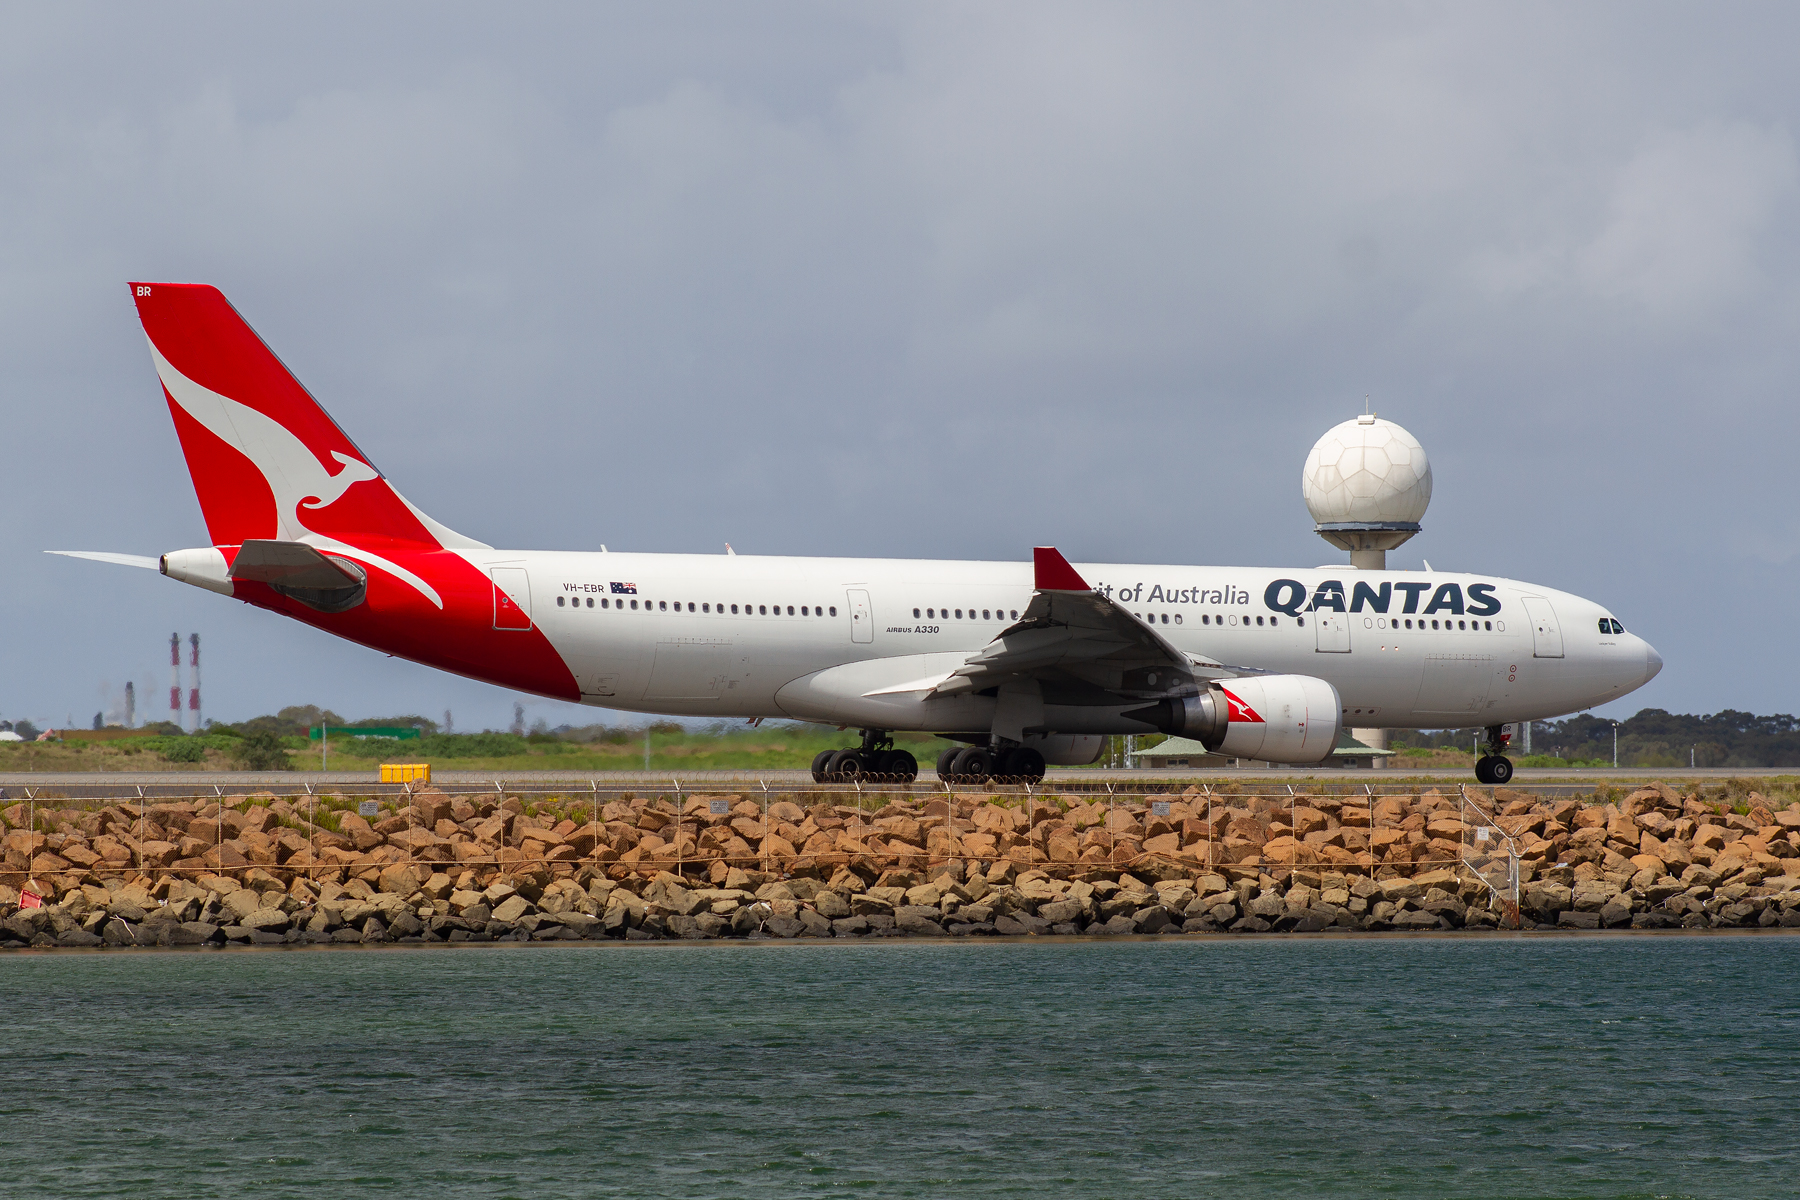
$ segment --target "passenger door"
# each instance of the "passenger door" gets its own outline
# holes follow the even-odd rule
[[[490,571],[493,584],[493,628],[497,630],[528,630],[532,628],[529,583],[527,569],[512,567],[494,567]]]
[[[1332,611],[1321,611],[1312,614],[1316,638],[1316,651],[1327,653],[1347,653],[1351,651],[1349,623],[1346,615]]]
[[[1541,597],[1526,596],[1521,598],[1533,625],[1534,658],[1564,658],[1563,641],[1556,615],[1548,600]]]
[[[869,594],[866,590],[850,589],[847,594],[852,624],[851,630],[853,643],[873,643],[873,624]]]

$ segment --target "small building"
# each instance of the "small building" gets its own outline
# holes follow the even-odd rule
[[[1202,743],[1188,738],[1171,737],[1155,746],[1134,752],[1131,757],[1133,767],[1141,769],[1196,768],[1220,769],[1239,764],[1246,767],[1270,765],[1260,762],[1242,761],[1210,752]],[[1341,731],[1331,757],[1320,766],[1351,768],[1373,768],[1384,764],[1384,760],[1395,756],[1392,750],[1372,748],[1352,737],[1348,731]]]

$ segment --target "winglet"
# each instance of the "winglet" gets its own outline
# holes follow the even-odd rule
[[[1039,591],[1091,591],[1090,586],[1085,582],[1055,547],[1034,547],[1035,589]]]

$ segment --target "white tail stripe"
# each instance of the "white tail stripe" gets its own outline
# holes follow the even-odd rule
[[[173,367],[151,341],[150,346],[159,377],[173,399],[189,416],[250,459],[263,475],[276,500],[278,528],[274,536],[279,540],[303,541],[310,531],[300,519],[299,509],[319,510],[334,504],[354,483],[379,479],[379,473],[367,463],[335,451],[331,454],[344,468],[335,474],[328,472],[311,450],[285,426],[251,407],[197,384]]]

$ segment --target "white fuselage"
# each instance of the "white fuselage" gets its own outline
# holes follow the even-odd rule
[[[1029,563],[463,550],[462,556],[506,585],[573,672],[585,704],[669,715],[866,721],[869,714],[809,702],[799,680],[845,664],[866,663],[865,679],[889,687],[949,669],[1008,628],[1033,597],[1033,570]],[[1618,632],[1606,608],[1565,592],[1493,577],[1429,572],[1074,564],[1082,576],[1180,649],[1233,666],[1320,677],[1338,689],[1345,726],[1432,727],[1488,726],[1555,716],[1609,702],[1645,683],[1662,663],[1643,638]]]

